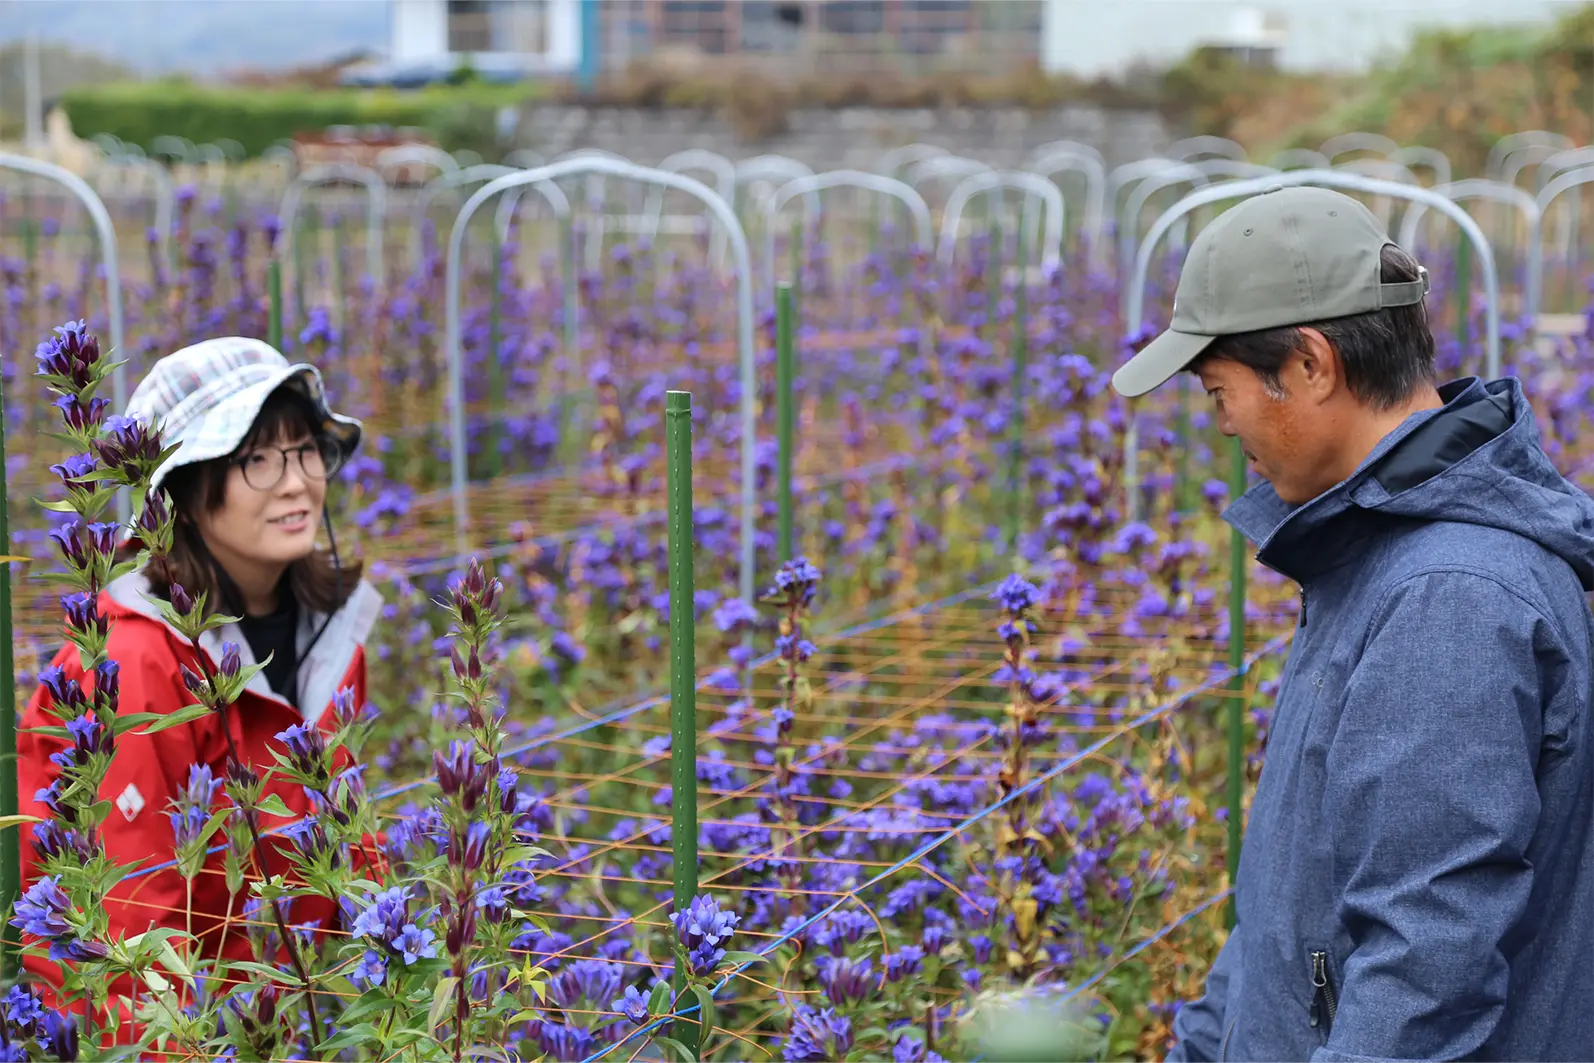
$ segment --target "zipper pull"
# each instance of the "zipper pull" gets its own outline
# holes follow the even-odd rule
[[[1311,954],[1312,970],[1312,983],[1314,990],[1309,1011],[1309,1025],[1315,1029],[1320,1025],[1321,1019],[1320,1005],[1323,1001],[1325,988],[1327,984],[1326,965],[1326,953],[1314,950]]]
[[[1304,629],[1307,625],[1307,594],[1304,586],[1301,586],[1299,591],[1300,607],[1300,626]]]

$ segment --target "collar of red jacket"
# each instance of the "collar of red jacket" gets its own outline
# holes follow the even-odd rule
[[[384,600],[369,582],[361,580],[342,607],[329,619],[325,631],[299,667],[299,711],[306,721],[314,724],[324,714],[357,653],[362,648],[380,612]],[[105,590],[110,603],[105,614],[112,619],[117,613],[137,615],[161,624],[174,638],[187,645],[192,643],[164,620],[143,572],[130,573],[113,581]],[[229,641],[239,645],[245,666],[255,664],[248,641],[235,624],[203,633],[198,646],[208,653],[213,663],[219,664],[222,643]],[[246,689],[265,698],[287,704],[272,691],[263,673],[256,673]],[[301,616],[301,646],[327,617],[323,613],[307,612]]]

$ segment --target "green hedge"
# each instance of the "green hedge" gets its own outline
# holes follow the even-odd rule
[[[259,154],[276,141],[338,125],[416,126],[428,130],[447,148],[470,147],[482,151],[481,136],[491,136],[493,112],[500,106],[526,97],[527,88],[498,86],[443,87],[414,91],[348,89],[326,90],[270,90],[208,87],[188,83],[156,82],[72,89],[59,100],[76,136],[87,139],[104,132],[150,151],[154,140],[161,135],[181,136],[198,145],[231,137],[251,155]]]

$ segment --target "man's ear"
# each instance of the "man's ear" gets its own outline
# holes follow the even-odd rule
[[[1343,364],[1338,352],[1321,332],[1312,327],[1300,327],[1298,331],[1299,341],[1296,380],[1304,394],[1320,404],[1333,398],[1344,382]]]

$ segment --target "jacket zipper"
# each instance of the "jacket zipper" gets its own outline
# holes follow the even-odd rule
[[[1237,1019],[1230,1022],[1224,1035],[1220,1048],[1220,1056],[1219,1063],[1227,1063],[1227,1051],[1237,1023]]]
[[[1303,584],[1299,589],[1300,607],[1300,626],[1304,629],[1307,624],[1307,593]]]
[[[1337,1011],[1337,999],[1332,981],[1328,972],[1326,951],[1317,950],[1311,953],[1312,969],[1313,999],[1309,1013],[1311,1027],[1318,1028],[1326,1010],[1327,1026],[1331,1030]]]

